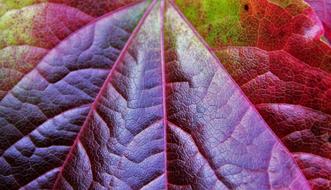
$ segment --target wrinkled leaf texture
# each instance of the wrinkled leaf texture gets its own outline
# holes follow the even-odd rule
[[[330,189],[330,101],[330,47],[320,39],[323,29],[320,22],[310,8],[300,1],[294,1],[287,7],[274,1],[258,0],[236,3],[229,0],[226,4],[239,8],[239,21],[232,22],[244,27],[234,32],[223,23],[212,22],[205,12],[212,12],[213,6],[199,5],[213,1],[178,1],[179,9],[171,1],[142,1],[138,2],[105,0],[99,1],[52,0],[47,2],[36,0],[2,4],[0,23],[0,99],[0,189],[301,189]],[[199,11],[199,20],[193,20],[191,5],[194,11]],[[197,31],[189,24],[180,10],[187,16]]]
[[[330,189],[331,141],[331,119],[330,115],[331,107],[330,101],[331,97],[331,48],[325,41],[321,40],[324,30],[322,24],[311,8],[301,0],[291,0],[287,1],[275,0],[265,1],[261,0],[241,1],[196,1],[189,3],[185,0],[176,1],[189,20],[210,45],[210,49],[214,52],[245,94],[252,102],[268,124],[287,147],[291,151],[305,175],[310,182],[313,189]]]
[[[325,32],[325,36],[330,43],[331,41],[331,2],[327,0],[306,0],[307,4],[308,2],[316,12],[322,22]]]

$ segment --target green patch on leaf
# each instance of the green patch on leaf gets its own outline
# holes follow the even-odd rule
[[[0,3],[0,15],[2,15],[6,13],[8,11],[14,9],[20,9],[27,6],[37,3],[47,2],[47,0],[2,0]]]
[[[30,44],[33,40],[32,34],[33,26],[33,21],[36,16],[43,10],[43,7],[38,7],[38,9],[26,8],[18,10],[13,10],[9,11],[5,14],[0,17],[0,42],[1,42],[0,46],[1,48],[8,45]]]
[[[235,0],[203,0],[199,1],[189,0],[177,0],[176,2],[180,8],[181,8],[185,15],[199,31],[206,31],[203,35],[208,43],[212,45],[221,44],[236,43],[240,37],[242,29],[240,25],[240,16],[241,6],[239,1]],[[202,23],[209,23],[207,25]]]

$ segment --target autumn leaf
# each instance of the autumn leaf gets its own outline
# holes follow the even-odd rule
[[[253,103],[265,120],[290,151],[294,154],[305,174],[311,182],[313,189],[330,189],[330,178],[331,170],[325,166],[325,171],[328,175],[322,174],[316,166],[315,161],[320,159],[324,163],[331,164],[331,146],[330,142],[331,130],[331,106],[330,102],[331,96],[331,47],[321,39],[323,32],[323,26],[314,12],[307,4],[300,0],[281,1],[277,0],[227,1],[199,1],[180,0],[176,1],[184,13],[205,39],[230,74]]]
[[[300,0],[284,1],[272,0],[234,1],[212,0],[190,1],[127,1],[27,0],[23,1],[5,1],[0,4],[0,58],[0,189],[294,189],[328,189],[330,185],[330,142],[331,108],[330,47],[321,38],[323,26],[311,8]]]

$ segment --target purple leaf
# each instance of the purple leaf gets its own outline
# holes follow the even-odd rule
[[[147,7],[148,3],[143,2],[109,14],[89,24],[66,39],[53,49],[3,97],[0,103],[0,189],[182,189],[310,189],[306,179],[298,168],[290,154],[273,133],[237,85],[202,40],[171,3],[163,1],[155,1]]]
[[[61,166],[75,138],[88,114],[90,107],[108,74],[111,67],[117,59],[120,52],[140,18],[148,3],[140,3],[129,8],[114,12],[88,25],[61,43],[47,54],[44,59],[13,88],[7,94],[0,102],[0,152],[1,156],[0,163],[0,189],[7,188],[16,189],[30,183],[32,188],[49,188],[55,181],[54,175],[57,175],[57,168]]]

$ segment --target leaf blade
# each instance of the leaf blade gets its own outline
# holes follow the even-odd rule
[[[138,22],[137,13],[128,16],[127,10],[122,10],[122,16],[106,16],[75,33],[48,53],[41,63],[25,77],[16,86],[0,103],[0,122],[6,126],[0,129],[4,133],[13,133],[0,141],[12,141],[7,150],[1,150],[3,154],[0,164],[8,164],[13,166],[0,167],[0,171],[8,176],[12,175],[15,179],[5,179],[3,186],[30,188],[65,189],[75,188],[154,189],[178,189],[185,187],[202,189],[263,188],[268,189],[272,188],[309,189],[308,184],[286,149],[272,132],[230,76],[202,40],[171,3],[154,1],[155,5],[151,12],[147,11],[136,28],[134,23]],[[25,179],[33,170],[37,173]],[[33,166],[27,170],[26,163]],[[144,12],[142,4],[139,12]],[[10,171],[1,170],[7,167]],[[15,119],[22,119],[15,123]],[[35,155],[41,156],[38,160]]]
[[[73,139],[78,132],[82,122],[82,117],[86,117],[88,110],[85,105],[90,104],[96,94],[94,91],[100,87],[114,61],[119,54],[118,49],[121,49],[138,21],[148,3],[143,2],[135,5],[129,9],[124,9],[109,15],[86,27],[73,35],[54,49],[50,51],[40,64],[24,77],[1,101],[1,107],[0,111],[1,119],[1,133],[8,134],[1,138],[1,156],[2,162],[1,173],[5,176],[12,176],[8,178],[4,177],[1,181],[1,186],[5,188],[9,186],[15,188],[20,185],[24,185],[45,172],[53,169],[61,163],[65,155],[68,151],[67,147],[71,145]],[[106,33],[94,38],[94,31],[107,31],[118,38],[112,41]],[[89,63],[89,60],[98,52],[105,57],[96,56],[96,60],[98,64],[94,66]],[[44,123],[49,130],[45,130],[41,134],[37,128]],[[24,154],[17,159],[17,154],[26,150],[31,150],[27,157]],[[10,147],[15,148],[17,142],[23,147],[18,151],[11,150]],[[26,178],[25,174],[37,169],[38,171]],[[33,167],[30,169],[25,166],[26,162],[30,162]],[[73,109],[73,115],[69,113],[61,114],[68,109],[70,113],[70,109]],[[34,158],[36,154],[42,156],[38,159]],[[52,158],[41,161],[39,159],[50,157]],[[47,179],[43,185],[49,186]],[[23,137],[32,132],[32,136]],[[52,142],[61,146],[53,146]],[[47,120],[54,117],[48,124]],[[27,140],[30,143],[21,143]],[[75,62],[80,66],[71,64]],[[75,56],[80,59],[76,61]],[[54,153],[48,155],[49,151]],[[61,119],[56,118],[57,114]],[[27,97],[23,94],[29,94]],[[44,135],[50,138],[45,138]]]
[[[269,125],[292,152],[302,151],[315,154],[329,158],[331,149],[328,140],[330,124],[329,117],[330,106],[328,102],[330,85],[330,46],[321,39],[323,32],[323,27],[317,16],[309,6],[300,0],[283,1],[259,0],[250,1],[234,2],[230,1],[226,2],[237,6],[235,10],[239,10],[240,18],[238,22],[240,37],[232,39],[231,27],[225,27],[226,23],[220,23],[217,29],[212,22],[205,18],[205,14],[212,8],[198,7],[194,10],[200,15],[200,20],[191,19],[187,1],[177,0],[180,7],[200,33],[208,42],[211,47],[227,70],[254,104]],[[225,3],[221,1],[202,1],[194,1],[192,6],[197,6],[202,3]],[[288,137],[283,137],[284,131],[291,133]],[[208,41],[209,35],[213,36],[214,42]],[[218,31],[218,28],[222,29],[223,33]],[[228,40],[223,40],[224,34]]]
[[[207,166],[203,168],[201,173],[194,173],[190,182],[181,181],[178,185],[190,185],[196,188],[212,188],[215,183],[211,180],[216,180],[216,187],[221,189],[226,187],[230,189],[235,188],[251,189],[260,188],[279,188],[284,187],[310,189],[299,169],[285,172],[284,161],[288,159],[295,166],[293,159],[262,119],[255,109],[219,62],[204,45],[180,16],[176,13],[174,8],[169,8],[167,16],[169,20],[169,37],[173,44],[167,44],[174,49],[175,53],[170,52],[168,68],[169,78],[172,83],[168,91],[171,95],[169,99],[169,122],[174,124],[169,127],[171,132],[169,136],[173,136],[173,142],[180,147],[191,143],[195,144],[200,155],[195,158],[192,148],[190,154],[184,150],[176,151],[183,163],[178,162],[171,167],[175,175],[170,177],[172,181],[180,182],[180,172],[191,171],[187,168],[200,162],[201,157],[208,161],[209,170]],[[294,174],[286,177],[290,181],[282,181],[281,176],[286,173]],[[274,168],[282,168],[279,174],[274,173]],[[190,138],[186,136],[181,134],[192,134]],[[212,176],[209,180],[203,174]],[[263,179],[263,175],[269,176],[269,179]],[[259,164],[254,163],[254,159],[259,160]],[[244,180],[240,175],[248,177]],[[176,61],[170,61],[174,56]],[[214,175],[208,171],[214,171]],[[262,172],[257,175],[256,171]],[[300,180],[296,181],[297,176]],[[266,160],[270,159],[270,163]],[[181,133],[176,130],[181,130]]]

